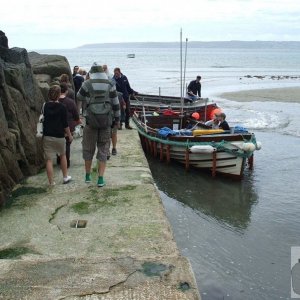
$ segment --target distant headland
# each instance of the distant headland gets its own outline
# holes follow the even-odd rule
[[[300,47],[300,41],[213,41],[209,42],[195,41],[188,41],[188,48],[243,48],[247,49],[251,48],[256,49],[288,49],[294,49]],[[179,48],[179,42],[126,42],[124,43],[104,43],[86,44],[78,47],[75,49],[80,49],[87,48],[85,49],[98,48],[120,48],[155,48]]]

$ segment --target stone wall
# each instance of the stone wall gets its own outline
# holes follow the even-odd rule
[[[69,64],[66,58],[62,56],[52,55],[41,55],[35,52],[28,54],[25,48],[8,48],[8,42],[4,33],[0,30],[0,207],[5,200],[14,186],[27,176],[34,175],[44,166],[44,161],[41,140],[36,138],[36,125],[43,102],[47,100],[47,94],[50,84],[62,74],[67,73],[72,78]]]

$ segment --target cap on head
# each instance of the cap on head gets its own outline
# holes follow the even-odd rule
[[[103,73],[104,71],[102,65],[100,65],[95,62],[95,64],[94,62],[89,72],[90,74],[95,73]]]
[[[92,79],[108,79],[107,75],[104,71],[102,65],[99,64],[95,62],[91,67],[90,71],[89,72],[89,78]]]

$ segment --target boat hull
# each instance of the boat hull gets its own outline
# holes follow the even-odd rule
[[[179,123],[178,117],[170,117],[166,118],[161,116],[153,117],[148,116],[145,125],[144,118],[134,114],[133,120],[137,127],[143,148],[147,152],[163,161],[175,161],[185,166],[186,169],[193,168],[209,171],[214,177],[218,174],[225,175],[237,179],[242,179],[246,163],[252,170],[253,162],[253,151],[242,145],[256,142],[254,134],[250,133],[239,134],[229,133],[219,133],[196,136],[173,136],[161,137],[157,128],[162,128],[164,126],[171,128]]]
[[[149,113],[154,112],[162,113],[170,108],[174,113],[180,114],[181,112],[185,114],[191,114],[194,112],[198,112],[202,120],[205,121],[209,120],[211,117],[212,111],[218,107],[216,103],[209,103],[209,98],[202,98],[194,102],[189,102],[185,99],[183,99],[183,104],[181,104],[181,98],[177,97],[162,96],[150,95],[139,94],[130,99],[131,115],[135,112],[141,112],[144,110]]]
[[[151,138],[144,135],[140,134],[140,138],[142,142],[143,147],[144,151],[149,153],[163,161],[176,161],[183,165],[187,168],[193,168],[205,170],[216,174],[218,173],[238,179],[242,178],[243,174],[244,167],[247,161],[246,157],[237,156],[223,151],[218,151],[210,153],[191,153],[190,150],[183,147],[173,146],[174,145],[165,144],[162,142],[153,142]]]

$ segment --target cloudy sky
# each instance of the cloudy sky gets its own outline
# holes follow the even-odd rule
[[[115,0],[111,1],[97,0],[53,0],[49,1],[39,0],[6,0],[5,8],[0,10],[0,29],[7,35],[9,42],[9,47],[22,47],[29,50],[73,48],[85,44],[115,42],[144,42],[153,41],[162,42],[179,40],[180,27],[183,31],[183,38],[187,37],[191,41],[219,41],[238,40],[251,41],[255,40],[278,41],[300,41],[300,0],[189,0],[183,1],[145,0]]]

